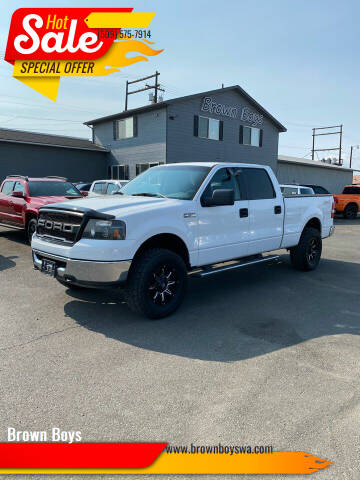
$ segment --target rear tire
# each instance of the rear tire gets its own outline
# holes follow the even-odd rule
[[[31,241],[32,237],[36,230],[37,223],[37,219],[36,218],[32,218],[28,221],[26,229],[27,242],[31,245]]]
[[[310,271],[316,269],[320,261],[322,249],[322,241],[320,232],[317,229],[309,227],[309,228],[304,229],[297,246],[290,249],[290,257],[293,267],[299,270],[306,271]]]
[[[348,204],[345,208],[343,212],[343,217],[346,219],[354,219],[357,217],[358,209],[357,205],[355,204]]]
[[[156,319],[163,318],[170,315],[179,307],[182,302],[186,292],[187,282],[187,270],[184,261],[180,256],[169,250],[157,248],[153,248],[146,251],[137,258],[132,266],[125,289],[125,297],[130,309],[151,319]]]

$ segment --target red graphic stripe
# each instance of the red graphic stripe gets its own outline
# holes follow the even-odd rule
[[[49,443],[0,443],[0,468],[120,468],[145,468],[152,464],[164,449],[167,443]]]

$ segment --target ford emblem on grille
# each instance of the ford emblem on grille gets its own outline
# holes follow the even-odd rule
[[[61,231],[69,233],[72,233],[74,229],[75,225],[70,224],[66,223],[57,222],[40,218],[38,221],[38,226],[45,228],[46,230],[53,231]]]

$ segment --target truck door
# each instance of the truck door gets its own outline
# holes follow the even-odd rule
[[[14,185],[15,181],[4,181],[0,194],[0,222],[7,224],[13,223],[13,210],[11,205],[9,204],[12,199],[11,194],[13,190]]]
[[[16,223],[20,226],[23,226],[23,219],[22,214],[25,202],[25,198],[16,197],[11,197],[11,201],[12,203],[10,204],[11,210],[11,214],[13,215],[13,219],[12,221]],[[14,186],[13,191],[21,191],[25,197],[25,185],[21,181],[17,181]]]
[[[209,181],[201,197],[212,197],[212,192],[216,189],[234,189],[234,205],[218,206],[201,206],[201,200],[199,204],[198,217],[199,221],[198,225],[199,237],[199,265],[203,265],[215,263],[247,255],[249,229],[248,202],[245,198],[245,192],[241,191],[240,186],[233,174],[231,168],[222,168],[217,170]]]
[[[247,191],[247,197],[249,201],[249,212],[250,230],[248,255],[279,249],[281,244],[283,229],[284,205],[283,198],[280,192],[277,195],[270,177],[265,168],[242,168],[242,173]]]

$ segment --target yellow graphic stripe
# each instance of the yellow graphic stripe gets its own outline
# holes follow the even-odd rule
[[[165,474],[170,475],[177,474],[181,475],[202,474],[270,474],[274,475],[283,474],[309,474],[329,467],[333,462],[314,456],[305,452],[278,452],[266,454],[258,454],[248,453],[231,455],[227,454],[191,454],[187,453],[171,454],[163,452],[150,467],[142,469],[0,469],[0,474],[124,474]]]
[[[112,28],[136,29],[147,28],[155,15],[155,12],[92,12],[84,19],[89,28],[109,29]]]

